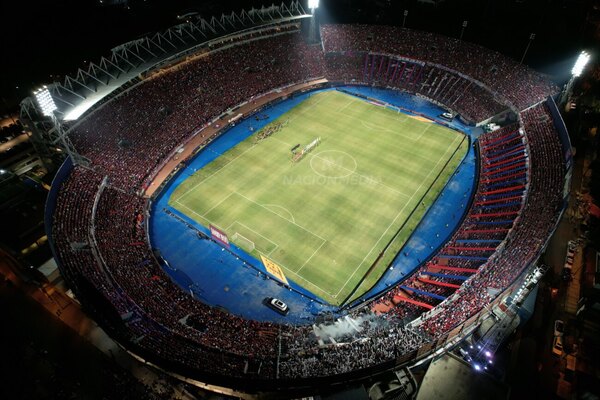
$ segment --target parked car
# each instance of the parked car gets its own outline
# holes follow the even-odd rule
[[[283,315],[287,315],[289,311],[289,308],[286,303],[276,298],[271,298],[269,297],[265,299],[265,303],[267,306]]]
[[[554,326],[554,336],[557,337],[562,337],[564,333],[564,327],[565,325],[563,321],[561,320],[556,320]]]
[[[552,353],[560,357],[563,355],[563,344],[562,337],[560,336],[555,336],[553,342],[553,344]]]

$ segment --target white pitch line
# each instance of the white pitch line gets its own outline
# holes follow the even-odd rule
[[[291,218],[291,222],[295,223],[295,219],[293,215],[287,208],[280,205],[274,204],[264,204],[265,207],[275,207],[280,208],[287,212],[290,216]]]
[[[307,106],[304,110],[298,111],[298,112],[294,117],[289,119],[287,123],[292,122],[313,108],[326,98],[327,96],[323,95],[328,92],[323,92],[325,93],[317,93],[317,95],[323,94],[314,102],[314,103]]]
[[[353,97],[351,97],[349,102],[337,111],[337,112],[341,112],[347,108],[349,106],[355,102],[356,102],[356,99]]]
[[[426,127],[421,133],[416,140],[418,142],[425,133],[433,124],[428,124]]]
[[[316,158],[334,165],[338,167],[352,173],[349,175],[355,174],[369,181],[373,180],[372,178],[362,174],[358,173],[347,168],[343,166],[339,165],[332,161],[318,156],[317,154],[315,155],[310,154],[311,158]],[[408,195],[381,182],[377,181],[375,181],[375,183],[384,187],[402,196],[407,198],[409,197]]]
[[[326,239],[325,239],[306,228],[281,216],[263,205],[251,199],[236,191],[235,193],[258,206],[263,208],[273,214],[293,224],[301,229],[322,240],[322,241],[326,241]]]
[[[300,279],[315,287],[324,293],[335,298],[332,294],[327,291],[304,277],[298,274],[277,260],[270,257],[270,253],[276,249],[273,250],[265,255],[269,257],[275,263],[283,268],[290,273],[297,276]],[[202,216],[184,204],[178,203],[193,213],[206,220],[212,224],[212,222],[206,218]],[[263,254],[261,251],[257,250],[259,253]],[[315,234],[309,231],[308,232],[314,235]],[[320,238],[323,240],[325,239]]]
[[[431,160],[427,157],[410,151],[410,148],[417,145],[418,139],[416,140],[412,139],[412,136],[406,136],[399,132],[400,131],[395,131],[385,127],[381,127],[377,124],[371,123],[367,123],[361,120],[361,124],[366,128],[371,130],[388,132],[394,135],[403,137],[415,142],[411,145],[407,146],[397,146],[395,151],[399,151],[410,155],[410,157],[417,157],[427,161]],[[370,125],[374,125],[376,127],[368,126]],[[427,129],[432,125],[430,125],[425,129]]]
[[[402,132],[394,130],[381,126],[378,124],[370,122],[366,122],[359,118],[348,114],[347,118],[351,118],[358,119],[365,128],[371,129],[375,129],[383,131],[388,132],[396,136],[398,136],[413,142],[414,146],[418,144],[417,142],[421,139],[422,133],[416,138],[414,134],[410,133],[411,134],[403,134]],[[434,123],[428,123],[425,129],[426,130],[435,125]],[[423,121],[418,123],[424,123]]]
[[[365,179],[368,182],[373,181],[377,184],[382,186],[408,199],[408,195],[381,182],[370,177],[359,173],[355,170],[351,170],[330,160],[320,157],[316,154],[308,154],[312,158],[316,158],[318,159],[334,165],[346,171],[351,172],[348,176],[355,174],[360,177]],[[292,145],[278,138],[273,138],[286,146],[290,146]],[[335,177],[331,179],[336,179]]]
[[[257,145],[252,145],[252,146],[245,150],[226,164],[192,187],[178,198],[174,201],[178,202],[184,197],[186,196],[200,185],[212,177],[216,174],[221,171],[226,167],[230,165],[236,160],[247,152],[255,147]],[[218,158],[222,156],[222,155],[218,157]]]
[[[205,216],[208,215],[211,211],[221,204],[234,194],[232,191],[230,194],[225,197],[208,210],[201,215]],[[179,204],[181,204],[180,202]]]
[[[306,282],[315,287],[324,293],[335,298],[335,296],[334,296],[326,290],[317,285],[311,281],[300,275],[295,272],[280,262],[273,258],[269,258],[275,263],[280,266],[291,274],[295,275],[296,276],[300,279]],[[258,252],[262,254],[260,251]]]
[[[207,218],[195,211],[186,205],[177,201],[175,201],[176,203],[192,212],[194,214],[206,221],[210,223],[208,224],[212,224],[212,222]]]
[[[302,265],[296,272],[297,273],[299,273],[307,264],[312,258],[322,247],[326,242],[322,242],[321,244],[312,254]]]
[[[415,195],[419,192],[422,186],[427,180],[429,176],[436,168],[439,163],[443,160],[445,155],[452,146],[456,140],[456,137],[435,165],[430,171],[417,190],[413,194],[384,232],[377,241],[361,262],[350,276],[345,283],[334,297],[335,299],[338,296],[365,261],[388,231],[405,209],[412,200]]]
[[[230,228],[236,224],[236,223],[251,231],[257,235],[265,239],[275,246],[275,248],[269,252],[269,254],[277,248],[279,247],[277,243],[274,242],[268,238],[257,232],[251,228],[246,225],[242,223],[237,220],[235,220],[234,223],[231,224],[229,228]]]

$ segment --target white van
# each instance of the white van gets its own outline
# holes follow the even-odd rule
[[[289,308],[286,303],[276,298],[266,298],[265,300],[265,304],[269,307],[283,315],[287,315],[289,311]]]

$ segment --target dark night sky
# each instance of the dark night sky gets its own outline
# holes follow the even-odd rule
[[[6,103],[13,104],[28,94],[33,87],[53,81],[50,76],[72,73],[87,60],[96,61],[113,47],[147,33],[163,29],[178,23],[177,12],[192,10],[199,11],[204,17],[272,2],[270,1],[215,0],[205,1],[176,0],[130,0],[129,7],[103,5],[97,0],[2,0],[1,5],[1,31],[3,54],[0,73],[2,77],[0,91]],[[423,5],[414,0],[321,0],[321,20],[325,22],[352,22],[402,24],[403,9],[409,9],[406,27],[437,32],[451,36],[459,36],[463,19],[470,21],[463,38],[500,51],[519,60],[526,45],[531,31],[537,34],[525,61],[543,72],[551,74],[558,80],[566,80],[570,68],[580,49],[587,45],[584,33],[590,28],[585,22],[592,0],[447,0],[440,6]]]

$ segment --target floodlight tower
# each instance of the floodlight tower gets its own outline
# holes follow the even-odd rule
[[[559,104],[564,106],[566,102],[572,93],[572,87],[575,80],[577,78],[580,76],[591,58],[591,55],[586,51],[582,51],[579,55],[571,71],[571,76],[568,82],[565,86],[561,95]]]
[[[78,154],[63,128],[61,122],[55,113],[58,109],[47,86],[43,86],[43,87],[33,92],[38,107],[44,116],[50,117],[55,130],[57,139],[54,141],[56,142],[60,141],[65,151],[75,165],[87,165],[90,163],[84,157]]]
[[[310,44],[319,43],[319,31],[318,23],[316,15],[316,11],[319,6],[319,0],[308,0],[308,6],[311,11],[311,15],[310,22],[308,39]]]

